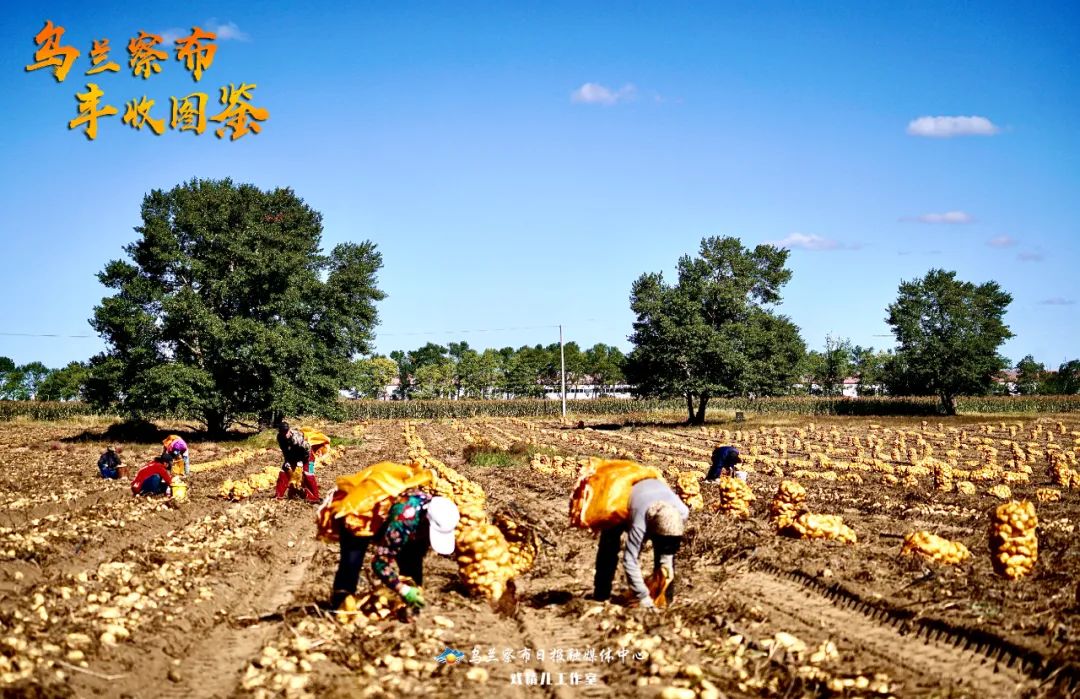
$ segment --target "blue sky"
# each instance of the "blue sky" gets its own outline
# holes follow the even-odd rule
[[[86,321],[105,292],[94,276],[134,238],[142,195],[199,176],[291,188],[324,215],[324,243],[371,239],[384,255],[378,351],[463,339],[478,347],[556,342],[558,322],[582,346],[604,341],[628,349],[630,284],[643,271],[667,271],[705,235],[735,235],[747,244],[786,241],[794,274],[782,304],[812,348],[823,346],[827,332],[880,348],[893,344],[883,317],[901,282],[942,266],[973,282],[996,280],[1015,297],[1006,320],[1016,335],[1003,349],[1014,361],[1029,353],[1052,366],[1080,355],[1080,287],[1076,273],[1080,224],[1080,15],[1077,3],[894,3],[864,2],[810,4],[362,3],[187,3],[172,5],[44,2],[6,7],[1,26],[0,241],[7,261],[0,282],[0,333],[93,335]],[[173,132],[157,136],[121,124],[125,101],[145,95],[155,100],[154,115],[168,117],[169,96],[191,93],[197,86],[174,58],[147,81],[128,70],[126,44],[138,31],[180,32],[195,26],[219,28],[218,53],[196,89],[212,94],[228,82],[256,83],[253,102],[271,112],[261,134],[230,141]],[[95,76],[120,115],[102,120],[96,142],[66,128],[87,81],[91,40],[108,36],[120,73]],[[0,334],[0,355],[57,366],[101,350],[99,338],[20,337]],[[49,70],[25,71],[46,18],[67,29],[62,42],[83,52],[65,81],[57,84]]]

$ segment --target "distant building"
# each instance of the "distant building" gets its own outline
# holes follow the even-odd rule
[[[628,384],[622,384],[603,386],[592,384],[567,384],[566,393],[567,400],[591,399],[598,398],[633,398],[633,387]],[[562,399],[561,386],[546,386],[544,397],[550,399]]]

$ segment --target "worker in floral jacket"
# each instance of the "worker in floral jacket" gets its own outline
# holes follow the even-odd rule
[[[278,424],[277,442],[282,454],[284,462],[276,484],[275,493],[277,499],[283,499],[288,491],[294,470],[300,470],[302,487],[306,498],[309,502],[316,503],[320,502],[317,479],[314,474],[314,456],[309,443],[300,429],[291,427],[288,422],[283,421]]]
[[[374,537],[360,537],[350,532],[347,527],[339,525],[341,557],[334,581],[334,589],[331,603],[336,609],[350,595],[355,593],[366,553],[370,545],[373,556],[371,567],[376,579],[395,592],[412,608],[419,609],[425,605],[421,588],[423,581],[423,561],[429,547],[439,555],[451,555],[455,548],[454,533],[460,517],[459,510],[453,501],[446,497],[435,496],[420,487],[405,491],[394,498],[384,522]],[[410,578],[414,585],[403,582],[402,575]]]

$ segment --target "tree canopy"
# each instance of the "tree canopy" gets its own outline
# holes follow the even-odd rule
[[[645,273],[634,282],[631,292],[631,307],[637,317],[630,341],[635,345],[627,360],[627,377],[645,395],[672,396],[680,395],[686,398],[689,422],[703,424],[710,397],[759,396],[786,392],[794,381],[805,347],[797,327],[787,318],[769,308],[781,301],[780,289],[791,279],[791,271],[785,267],[789,251],[769,245],[758,245],[752,250],[745,248],[739,239],[731,237],[710,237],[702,240],[697,257],[683,256],[678,263],[676,284],[668,284],[661,273]]]
[[[264,424],[284,414],[324,412],[336,401],[339,388],[347,385],[352,356],[368,352],[377,320],[376,302],[385,297],[375,284],[382,257],[371,242],[338,244],[326,255],[321,250],[322,216],[286,187],[266,191],[227,180],[193,180],[167,191],[154,190],[143,198],[138,239],[124,248],[130,260],[112,260],[98,276],[103,285],[115,292],[95,308],[91,324],[107,343],[107,350],[92,359],[86,396],[96,405],[142,416],[181,414],[200,418],[212,432],[221,432],[242,415],[256,415]]]
[[[891,327],[898,344],[892,370],[899,377],[894,379],[894,392],[939,396],[943,412],[951,415],[956,413],[955,398],[960,395],[980,395],[989,392],[994,378],[1010,364],[997,352],[1002,343],[1013,335],[1004,321],[1004,315],[1012,298],[993,281],[978,285],[956,279],[956,273],[933,268],[923,278],[900,283],[897,301],[888,306],[887,322]]]

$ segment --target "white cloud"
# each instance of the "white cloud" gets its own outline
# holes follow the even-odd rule
[[[216,19],[210,19],[203,28],[216,34],[218,40],[222,41],[229,40],[246,41],[250,40],[250,36],[241,30],[236,23],[231,21],[224,23],[217,22]]]
[[[1018,241],[1007,235],[1000,235],[988,241],[986,245],[996,248],[1005,248],[1015,246]]]
[[[181,38],[181,37],[189,35],[189,32],[179,28],[170,28],[156,33],[162,38],[162,43],[166,45],[173,45],[175,41]]]
[[[1037,252],[1022,252],[1017,255],[1017,260],[1024,262],[1039,262],[1044,260],[1044,255]]]
[[[922,116],[910,122],[907,127],[908,135],[937,138],[948,138],[956,136],[968,136],[972,135],[987,136],[999,133],[1000,129],[987,118],[979,116]]]
[[[906,217],[901,219],[902,222],[915,222],[931,224],[965,224],[970,223],[975,219],[969,214],[962,211],[949,211],[942,213],[929,213],[914,217]]]
[[[1040,305],[1063,306],[1067,306],[1074,305],[1076,302],[1072,299],[1068,299],[1061,297],[1052,297],[1039,302]]]
[[[238,25],[234,22],[222,23],[213,18],[199,25],[201,29],[214,33],[217,41],[235,40],[240,41],[250,41],[249,35],[239,29]],[[156,33],[162,37],[162,43],[171,46],[179,39],[191,35],[191,29],[170,28]]]
[[[812,251],[854,250],[859,249],[859,245],[844,244],[832,239],[825,238],[814,234],[806,234],[795,232],[781,240],[769,243],[776,246],[791,249],[795,248]]]
[[[637,90],[633,84],[627,84],[617,90],[614,90],[599,84],[590,82],[584,84],[572,93],[571,101],[575,103],[592,104],[598,104],[609,106],[622,102],[631,101],[636,98]]]

